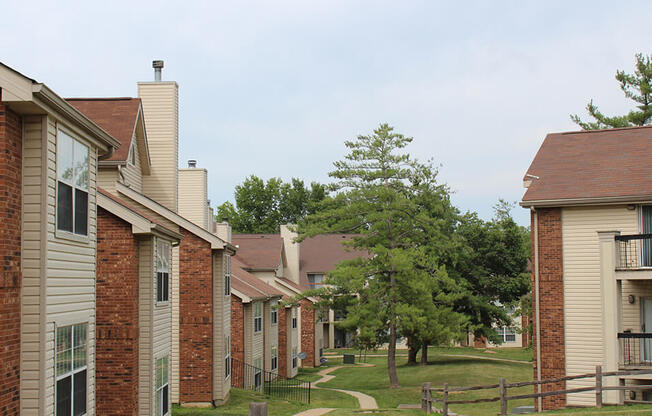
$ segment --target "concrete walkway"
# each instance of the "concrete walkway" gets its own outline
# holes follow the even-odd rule
[[[322,370],[317,373],[321,378],[312,383],[313,388],[318,389],[330,390],[340,392],[355,397],[358,401],[360,409],[366,410],[367,409],[378,409],[378,406],[374,397],[360,392],[347,390],[323,387],[317,387],[318,384],[327,382],[336,377],[330,373],[344,366],[335,366]],[[317,408],[304,411],[294,415],[295,416],[321,416],[335,410],[331,408]],[[368,364],[358,364],[361,366],[367,367],[371,367],[374,365]]]

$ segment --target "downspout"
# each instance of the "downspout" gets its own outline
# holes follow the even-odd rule
[[[537,368],[537,381],[541,382],[541,345],[540,336],[541,332],[540,327],[540,297],[539,290],[540,286],[539,279],[539,255],[538,232],[538,216],[534,207],[531,207],[531,211],[534,216],[534,227],[533,231],[534,241],[534,255],[535,299],[535,305],[536,311],[535,315],[536,335],[536,346]],[[538,412],[542,413],[542,398],[538,396],[537,401]],[[541,394],[541,384],[537,384],[537,392]]]

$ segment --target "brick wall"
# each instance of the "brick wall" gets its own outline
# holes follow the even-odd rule
[[[180,351],[179,374],[179,390],[181,402],[212,402],[212,363],[213,341],[213,320],[212,297],[213,291],[212,252],[210,243],[183,229],[179,229],[183,237],[179,247],[179,345]]]
[[[234,295],[231,295],[231,357],[240,363],[244,363],[244,343],[244,305],[241,300],[241,299]],[[241,365],[235,363],[232,368],[232,386],[242,388],[243,381]]]
[[[131,225],[99,207],[97,218],[97,270],[96,293],[96,414],[129,415],[138,415],[139,340],[138,301],[139,288],[138,281],[138,243],[132,232]]]
[[[0,103],[0,250],[0,411],[1,415],[18,415],[20,411],[20,339],[21,307],[20,303],[22,276],[21,271],[21,222],[22,152],[22,119]]]
[[[563,291],[562,237],[561,222],[561,208],[552,208],[548,209],[538,209],[531,217],[534,226],[534,215],[538,215],[538,246],[540,295],[539,293],[540,311],[541,379],[565,377],[565,369]],[[563,408],[566,404],[566,395],[542,398],[543,410]],[[566,382],[544,384],[542,391],[565,390]],[[536,340],[537,332],[535,319],[534,321],[534,374],[536,380],[537,370],[537,361]],[[533,316],[536,316],[536,287],[533,274],[532,278],[533,296]]]
[[[287,344],[288,346],[287,338],[288,334],[287,325],[288,314],[291,309],[287,309],[284,307],[279,307],[278,309],[278,352],[278,372],[281,376],[286,377],[288,376],[287,369],[287,358],[288,351]]]
[[[312,303],[307,299],[303,299],[301,302],[301,352],[305,352],[307,356],[302,362],[302,367],[315,367],[315,333],[316,311],[312,307]]]

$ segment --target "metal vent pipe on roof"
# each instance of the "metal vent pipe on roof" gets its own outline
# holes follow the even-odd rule
[[[197,160],[191,159],[189,160],[188,161],[188,168],[196,168],[197,166]]]
[[[161,81],[162,69],[164,66],[164,61],[162,60],[155,60],[151,63],[155,71],[155,79],[156,83]]]

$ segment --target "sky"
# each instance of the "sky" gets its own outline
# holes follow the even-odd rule
[[[614,78],[617,69],[633,72],[634,54],[650,52],[652,1],[461,1],[246,1],[35,1],[2,1],[3,31],[0,61],[46,85],[63,97],[100,97],[137,96],[136,82],[153,80],[152,59],[164,59],[163,79],[180,83],[180,167],[190,158],[209,171],[209,197],[213,206],[232,199],[234,187],[250,175],[329,182],[328,172],[346,153],[344,141],[369,133],[381,123],[389,123],[398,132],[415,139],[407,150],[419,160],[433,159],[439,167],[439,180],[451,187],[453,203],[463,211],[473,211],[490,220],[497,200],[519,201],[523,195],[522,178],[547,133],[579,129],[569,118],[570,113],[585,115],[585,106],[591,98],[605,114],[625,114],[631,107]],[[512,213],[520,224],[529,225],[529,212],[517,206]]]

